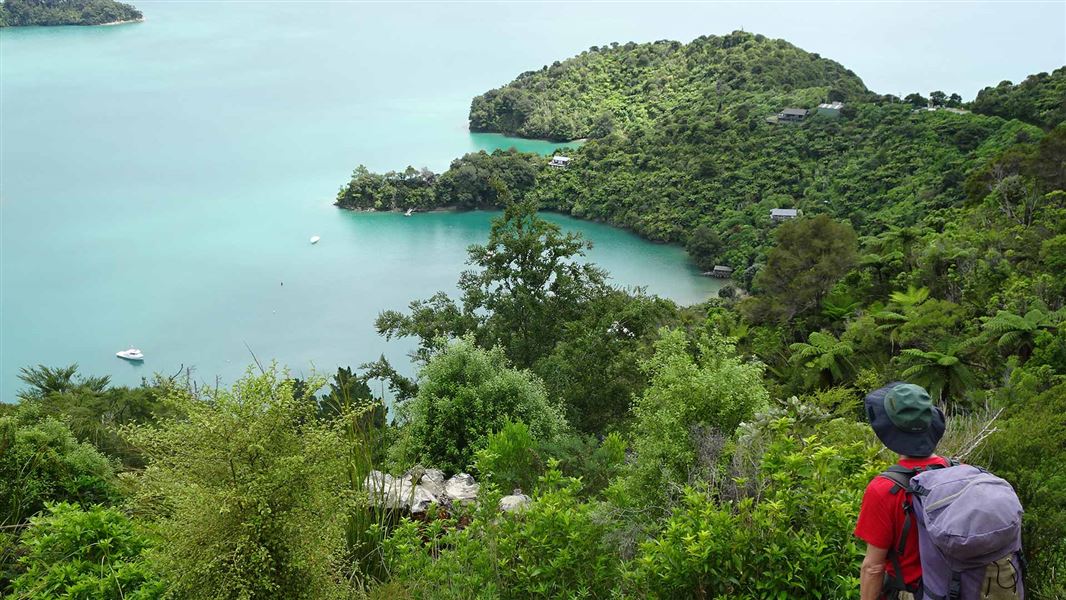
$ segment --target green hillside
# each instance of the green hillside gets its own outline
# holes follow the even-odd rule
[[[111,0],[4,0],[0,5],[0,27],[13,26],[93,25],[97,25],[127,21],[135,21],[143,18],[142,13],[131,5]]]
[[[493,131],[515,136],[561,140],[604,136],[613,130],[639,127],[659,120],[675,111],[698,106],[712,114],[723,105],[736,104],[741,98],[753,108],[773,109],[783,105],[808,105],[824,100],[857,100],[869,94],[862,82],[854,73],[837,63],[802,50],[786,42],[752,34],[736,33],[725,36],[703,36],[687,44],[673,41],[593,47],[575,57],[520,75],[509,84],[474,98],[470,112],[470,128],[475,131]]]

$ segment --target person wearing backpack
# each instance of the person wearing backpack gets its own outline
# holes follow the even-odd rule
[[[870,425],[884,446],[901,456],[896,464],[873,479],[865,491],[854,535],[868,543],[860,574],[860,600],[1022,600],[1021,506],[1010,484],[978,468],[950,461],[933,454],[946,428],[944,415],[921,386],[896,382],[868,394],[864,404]]]

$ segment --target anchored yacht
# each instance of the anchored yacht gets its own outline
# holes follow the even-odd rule
[[[116,356],[123,359],[131,361],[143,361],[144,356],[141,350],[133,347],[130,347],[129,349],[117,352]]]

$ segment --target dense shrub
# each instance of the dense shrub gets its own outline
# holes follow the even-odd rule
[[[105,503],[117,498],[113,464],[90,444],[78,442],[66,424],[50,417],[37,421],[30,414],[22,413],[17,416],[0,417],[0,524],[10,526],[17,525],[44,508],[45,502],[69,502],[81,504]]]
[[[161,538],[152,554],[153,564],[169,581],[175,594],[184,598],[328,598],[346,595],[345,564],[345,528],[351,494],[346,467],[348,453],[357,449],[345,447],[335,424],[318,422],[316,403],[293,395],[293,381],[272,369],[259,376],[248,375],[229,389],[210,391],[204,399],[177,398],[187,417],[129,429],[129,438],[144,451],[148,466],[138,481],[137,507]]]
[[[529,372],[511,368],[501,349],[484,350],[475,346],[470,338],[455,341],[431,359],[421,372],[418,395],[397,408],[404,435],[396,448],[398,465],[420,464],[437,467],[452,473],[464,470],[474,462],[474,452],[483,447],[491,434],[502,429],[509,421],[522,421],[535,439],[541,441],[552,440],[567,427],[559,409],[548,401],[542,382]]]
[[[618,485],[617,493],[633,503],[653,506],[676,493],[675,487],[706,476],[715,466],[722,442],[730,437],[741,422],[766,406],[769,396],[762,382],[762,366],[756,362],[747,362],[737,356],[733,345],[719,337],[703,337],[691,344],[683,330],[663,330],[655,349],[655,355],[644,365],[651,381],[643,395],[635,400],[633,411],[635,417],[633,447],[637,457]]]
[[[426,526],[411,521],[401,525],[384,544],[383,549],[392,570],[393,582],[414,598],[441,599],[497,598],[506,599],[550,598],[609,598],[617,581],[620,563],[606,540],[607,528],[594,505],[579,500],[580,485],[577,480],[563,477],[557,469],[550,469],[537,485],[539,490],[530,506],[522,512],[497,514],[493,499],[489,499],[478,516],[466,528],[458,529],[455,521],[434,521]]]
[[[20,539],[23,552],[19,562],[24,570],[13,582],[13,594],[16,598],[37,600],[54,599],[147,600],[162,597],[166,588],[146,559],[145,551],[150,542],[124,514],[115,509],[94,505],[84,510],[69,503],[48,504],[46,513],[31,519],[29,527]]]
[[[711,494],[687,490],[682,504],[673,511],[657,537],[641,545],[640,553],[627,569],[627,584],[636,596],[660,598],[858,598],[857,576],[863,548],[851,534],[864,487],[878,470],[869,447],[863,442],[827,446],[814,439],[778,438],[768,447],[760,462],[761,494],[733,501]]]

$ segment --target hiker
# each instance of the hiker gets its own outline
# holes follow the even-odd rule
[[[865,491],[854,534],[868,544],[860,573],[860,600],[921,600],[1022,599],[1021,506],[1012,487],[1005,481],[978,468],[950,461],[933,454],[945,430],[945,416],[921,386],[897,382],[870,393],[864,403],[869,423],[883,445],[900,456],[898,463],[873,479]]]
[[[905,519],[904,506],[906,494],[897,489],[896,483],[886,477],[876,476],[865,490],[855,532],[856,536],[868,544],[860,575],[860,600],[910,600],[916,597],[922,575],[918,545],[913,539],[900,552],[898,547]],[[907,469],[923,469],[949,466],[948,461],[933,453],[945,430],[944,414],[933,405],[926,390],[912,383],[884,387],[869,394],[866,399],[867,417],[876,435],[888,449],[900,455],[898,465]]]

